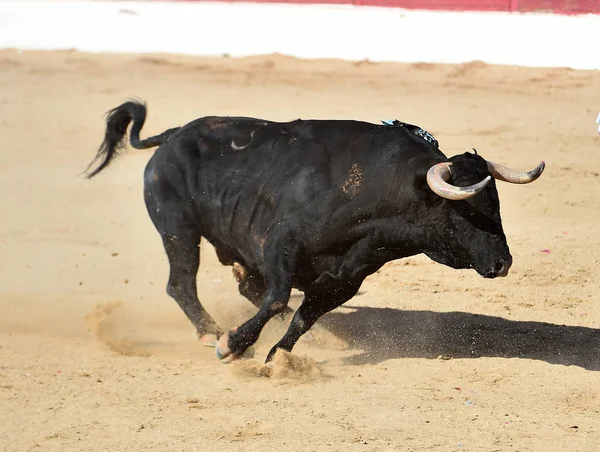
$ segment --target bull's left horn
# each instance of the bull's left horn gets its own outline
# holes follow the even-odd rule
[[[477,194],[488,184],[492,176],[488,176],[484,179],[476,184],[464,187],[455,186],[447,182],[451,176],[451,162],[442,162],[433,166],[428,170],[427,177],[427,182],[432,191],[441,197],[452,200],[461,200],[469,198]]]
[[[545,162],[543,161],[534,169],[527,172],[522,172],[511,169],[502,165],[487,161],[488,169],[493,176],[497,180],[515,184],[525,184],[533,182],[540,177],[545,167]]]

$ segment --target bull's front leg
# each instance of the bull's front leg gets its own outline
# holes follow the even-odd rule
[[[366,274],[358,274],[355,279],[343,281],[336,284],[330,284],[328,288],[312,288],[307,291],[301,305],[295,313],[289,326],[287,331],[281,340],[271,349],[266,358],[266,362],[272,361],[278,349],[282,349],[290,352],[298,340],[312,328],[315,323],[321,316],[343,304],[350,299],[357,293]]]
[[[250,319],[240,326],[231,329],[219,338],[216,347],[217,357],[223,361],[226,357],[230,360],[240,357],[247,349],[257,341],[262,330],[271,318],[285,311],[291,294],[293,268],[296,260],[298,248],[290,239],[281,238],[277,240],[273,240],[272,245],[265,246],[265,260],[268,265],[265,272],[265,280],[268,281],[264,297],[257,313]]]

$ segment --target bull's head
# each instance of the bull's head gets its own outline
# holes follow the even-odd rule
[[[436,229],[436,242],[433,250],[428,250],[424,253],[435,261],[454,268],[473,268],[481,275],[487,278],[503,277],[507,275],[512,262],[512,258],[501,223],[499,199],[495,184],[495,180],[518,184],[524,184],[532,182],[539,178],[545,167],[545,162],[540,163],[533,171],[520,172],[486,160],[476,154],[466,153],[450,158],[449,162],[439,163],[431,167],[427,173],[427,184],[436,195],[450,201],[438,203],[438,208],[442,209],[444,220]]]

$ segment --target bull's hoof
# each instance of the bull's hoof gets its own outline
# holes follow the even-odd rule
[[[220,338],[216,341],[215,348],[216,355],[219,360],[224,363],[229,363],[237,359],[248,359],[253,357],[255,353],[254,347],[250,346],[246,350],[239,352],[235,352],[230,349],[229,344],[229,340],[230,334],[235,332],[238,328],[236,327],[230,330],[226,333],[219,337]]]
[[[218,360],[222,360],[230,356],[232,352],[231,351],[228,344],[229,338],[229,331],[220,337],[217,341],[215,345],[216,353]]]
[[[241,284],[246,279],[247,273],[246,269],[240,264],[236,262],[236,263],[233,264],[232,271],[233,275],[237,282]]]
[[[230,334],[236,331],[238,327],[234,327],[224,334],[220,336],[215,345],[216,355],[219,360],[225,363],[231,362],[240,356],[231,350],[229,346],[229,342]]]
[[[217,342],[217,338],[216,334],[204,334],[202,335],[198,334],[198,339],[199,343],[203,346],[211,347],[215,347]]]

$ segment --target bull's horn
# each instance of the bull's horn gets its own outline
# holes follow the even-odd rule
[[[452,185],[447,182],[450,178],[451,174],[451,162],[442,162],[433,166],[428,170],[427,177],[427,182],[432,191],[441,197],[452,200],[461,200],[469,198],[477,194],[488,184],[491,179],[490,175],[478,183],[470,186],[460,187]]]
[[[527,172],[522,172],[511,169],[502,165],[487,161],[488,168],[490,172],[494,177],[497,180],[503,181],[516,184],[525,184],[533,182],[540,177],[545,167],[545,162],[543,161],[534,169]]]

